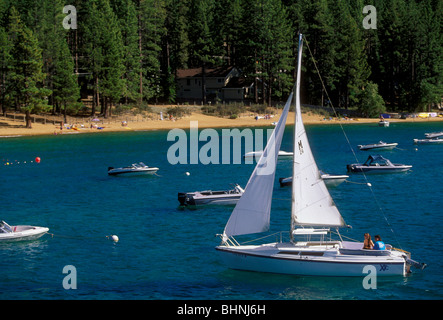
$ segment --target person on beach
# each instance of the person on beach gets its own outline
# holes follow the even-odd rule
[[[382,241],[380,236],[378,235],[377,234],[374,238],[376,242],[375,243],[373,249],[376,250],[386,250],[386,248],[384,242]]]
[[[364,244],[363,249],[373,249],[374,245],[373,240],[372,242],[371,237],[369,233],[365,233],[364,236]]]

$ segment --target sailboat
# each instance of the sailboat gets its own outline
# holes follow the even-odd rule
[[[368,272],[364,268],[369,265],[375,267],[379,276],[398,275],[406,275],[410,270],[411,265],[421,268],[425,265],[412,260],[408,252],[386,245],[387,250],[364,250],[362,242],[343,241],[337,229],[347,226],[331,197],[323,180],[312,153],[302,119],[300,107],[300,85],[303,38],[300,33],[299,40],[298,65],[296,84],[285,105],[284,110],[272,134],[270,139],[249,180],[243,194],[233,211],[221,236],[222,242],[216,248],[225,264],[231,269],[295,275],[326,276],[365,276]],[[233,237],[237,236],[265,232],[269,230],[272,197],[278,153],[294,91],[295,91],[295,114],[293,173],[290,240],[285,242],[280,233],[280,241],[257,245],[241,244]],[[339,240],[332,240],[331,234],[334,227],[339,235]]]

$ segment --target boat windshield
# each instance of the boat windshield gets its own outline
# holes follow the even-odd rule
[[[376,156],[369,156],[367,160],[364,164],[368,166],[375,165],[380,165],[384,166],[391,165],[391,162],[387,159],[379,155],[374,155]]]
[[[12,226],[9,226],[6,222],[2,221],[0,223],[0,233],[12,233],[13,231],[11,227]]]

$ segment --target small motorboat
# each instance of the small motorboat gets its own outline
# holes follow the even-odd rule
[[[49,228],[43,227],[34,226],[26,225],[21,225],[11,226],[4,221],[0,221],[0,242],[5,241],[15,241],[30,240],[34,240],[39,238],[49,231]]]
[[[426,138],[429,139],[436,138],[442,136],[443,136],[443,131],[439,132],[427,133],[425,133]]]
[[[241,197],[244,191],[237,183],[234,188],[235,189],[230,190],[214,191],[209,190],[205,191],[200,191],[185,193],[178,193],[178,198],[180,205],[184,206],[193,205],[191,206],[202,205],[214,204],[221,205],[235,205]]]
[[[339,185],[346,180],[350,176],[346,175],[334,175],[325,173],[321,171],[320,170],[321,176],[321,177],[328,188],[329,187],[335,187]],[[288,186],[292,186],[292,177],[288,177],[286,178],[279,178],[280,185],[281,187]]]
[[[365,172],[366,173],[391,173],[402,172],[407,171],[412,168],[412,165],[398,164],[394,164],[389,160],[385,158],[380,155],[370,155],[364,164],[348,164],[347,167],[348,172],[359,173]]]
[[[364,145],[358,145],[359,149],[363,151],[376,149],[377,150],[391,150],[397,146],[399,144],[397,143],[388,143],[381,141],[379,143]]]
[[[154,173],[160,169],[155,167],[150,167],[146,165],[142,162],[139,163],[135,163],[130,166],[126,167],[115,168],[113,167],[108,167],[108,175],[133,174],[131,175],[138,174],[150,174]]]
[[[389,127],[390,122],[389,124],[389,122],[385,120],[382,120],[378,122],[378,125],[381,127]]]
[[[413,139],[415,145],[416,144],[438,144],[443,143],[443,139],[437,138],[429,138],[425,139]]]
[[[246,159],[247,158],[256,157],[257,161],[260,158],[263,153],[263,151],[252,151],[254,152],[250,152],[246,153],[243,157]],[[289,152],[281,150],[280,150],[278,154],[278,157],[281,158],[288,158],[293,157],[293,152]]]

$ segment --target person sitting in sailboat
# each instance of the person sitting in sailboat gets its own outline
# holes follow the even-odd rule
[[[369,233],[365,233],[364,236],[365,240],[364,238],[364,244],[363,249],[373,249],[374,245],[373,240],[372,242],[371,237]]]
[[[376,250],[386,250],[386,248],[384,242],[382,241],[380,236],[378,235],[377,235],[374,237],[376,242],[375,243],[373,249]]]

